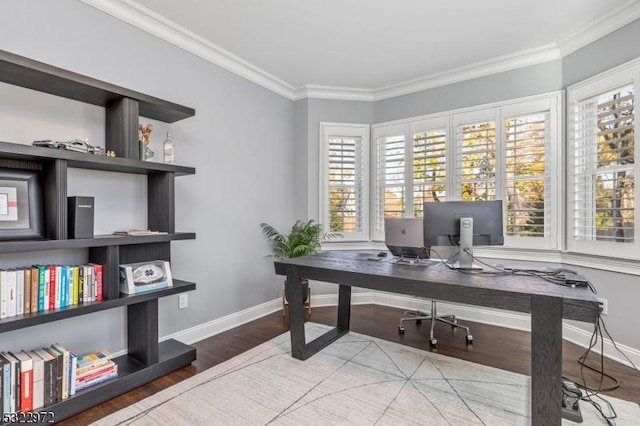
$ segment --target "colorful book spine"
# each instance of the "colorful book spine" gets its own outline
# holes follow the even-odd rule
[[[38,312],[45,311],[47,308],[47,302],[46,304],[47,296],[46,275],[46,271],[45,266],[39,264],[38,269],[38,275],[39,279],[38,284]]]
[[[98,264],[94,264],[95,273],[96,281],[96,301],[102,301],[103,299],[103,265]]]
[[[67,306],[67,297],[68,287],[66,271],[66,266],[60,266],[56,268],[59,270],[60,282],[60,294],[59,307],[63,307]]]
[[[33,411],[33,360],[25,351],[21,351],[12,354],[18,361],[20,365],[20,391],[19,395],[20,405],[20,411],[25,412]]]
[[[31,312],[35,313],[39,311],[39,271],[37,267],[32,267],[31,270]]]
[[[47,268],[49,275],[49,295],[48,302],[49,310],[54,310],[56,306],[55,302],[56,298],[56,277],[55,266],[51,265]]]
[[[23,285],[24,289],[23,310],[23,314],[27,314],[31,313],[31,268],[27,268],[23,270]]]

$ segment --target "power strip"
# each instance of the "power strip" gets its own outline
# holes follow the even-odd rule
[[[562,380],[562,388],[563,392],[562,399],[562,417],[575,422],[579,423],[583,422],[581,411],[579,406],[579,402],[582,397],[582,392],[574,382],[567,380]]]

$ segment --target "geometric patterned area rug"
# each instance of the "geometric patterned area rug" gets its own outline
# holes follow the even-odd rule
[[[286,333],[98,421],[95,425],[297,425],[529,425],[530,377],[453,358],[350,332],[307,360],[299,361],[290,356],[290,335]],[[617,413],[616,425],[640,425],[640,408],[637,404],[609,397]],[[607,424],[591,405],[580,402],[585,425]],[[330,327],[307,322],[307,340],[312,339]],[[563,419],[563,425],[577,424]]]

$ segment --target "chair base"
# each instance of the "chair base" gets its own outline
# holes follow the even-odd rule
[[[437,346],[437,340],[434,335],[434,331],[435,323],[438,321],[449,325],[453,328],[460,328],[466,331],[465,339],[467,344],[471,344],[473,342],[473,338],[468,327],[458,324],[455,315],[437,315],[436,301],[432,299],[431,313],[425,313],[417,311],[411,316],[401,318],[398,328],[400,334],[403,334],[405,330],[404,321],[416,321],[417,324],[420,324],[422,320],[429,320],[431,321],[429,342],[431,346]],[[412,312],[405,312],[405,315],[410,313]]]

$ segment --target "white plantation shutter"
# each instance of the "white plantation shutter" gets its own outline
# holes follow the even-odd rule
[[[445,194],[446,189],[447,167],[446,146],[447,148],[447,133],[445,128],[440,128],[421,132],[414,133],[413,137],[411,171],[412,193],[413,203],[413,215],[416,217],[423,217],[423,203],[426,201],[446,201]]]
[[[575,102],[573,109],[574,154],[573,165],[574,178],[573,183],[574,199],[572,223],[574,241],[597,241],[615,243],[635,243],[635,181],[636,167],[634,147],[634,85],[627,85]]]
[[[322,164],[323,185],[324,189],[321,210],[321,222],[327,231],[342,234],[342,239],[351,240],[360,240],[368,238],[368,215],[367,196],[368,186],[366,181],[368,173],[367,163],[368,153],[368,126],[358,126],[336,125],[330,126],[326,123],[322,123],[321,132],[324,156]]]
[[[505,212],[506,236],[515,237],[550,238],[552,217],[551,206],[551,181],[549,159],[550,146],[549,127],[549,112],[531,114],[505,119]]]
[[[460,200],[465,201],[488,201],[496,199],[496,175],[497,171],[496,148],[496,120],[488,120],[465,124],[456,125],[456,153],[455,157],[456,191]]]
[[[376,230],[380,232],[384,232],[384,217],[395,217],[400,218],[405,216],[406,196],[405,173],[406,162],[405,147],[405,138],[403,134],[397,136],[385,136],[378,139],[377,167],[378,201],[376,208]]]

